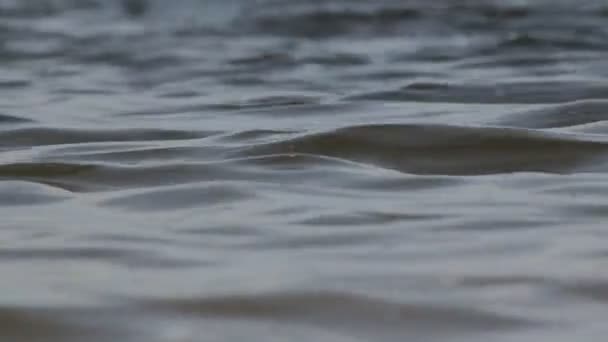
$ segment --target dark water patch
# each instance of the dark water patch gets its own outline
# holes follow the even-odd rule
[[[302,107],[309,107],[322,106],[321,101],[321,97],[317,96],[303,94],[299,95],[289,94],[278,94],[268,96],[254,97],[245,99],[228,101],[216,103],[208,103],[161,108],[139,111],[135,111],[116,114],[116,116],[162,116],[192,114],[196,115],[213,114],[223,111],[229,111],[233,112],[244,111],[251,113],[270,115],[277,115],[281,113],[280,111],[270,111],[266,109],[279,108],[290,109]]]
[[[408,70],[394,69],[396,70],[386,69],[388,70],[374,71],[369,71],[353,73],[350,73],[340,77],[345,80],[358,81],[382,81],[405,80],[412,80],[418,77],[428,77],[439,76],[435,73],[415,70]]]
[[[535,229],[553,228],[557,226],[561,223],[559,220],[549,219],[542,219],[531,217],[531,218],[499,220],[497,219],[482,219],[455,224],[451,224],[447,227],[438,228],[437,231],[477,231],[482,232],[501,231],[510,232]]]
[[[417,213],[398,213],[376,212],[359,212],[361,213],[345,214],[327,214],[294,222],[298,224],[317,226],[347,226],[349,227],[361,225],[383,225],[402,222],[414,222],[418,221],[440,219],[439,215],[429,215]]]
[[[273,70],[277,68],[292,67],[296,65],[296,61],[289,54],[283,53],[262,53],[250,57],[240,58],[227,61],[230,65],[237,66],[247,67],[247,69],[251,71],[253,69],[257,71],[261,71],[266,69]]]
[[[0,336],[4,339],[12,341],[45,342],[51,338],[57,341],[75,342],[79,339],[84,338],[87,333],[82,329],[73,326],[68,323],[62,322],[52,315],[42,313],[43,310],[31,309],[25,309],[6,307],[0,307]]]
[[[265,117],[273,117],[290,119],[296,117],[315,117],[313,116],[328,117],[348,116],[357,111],[363,111],[367,109],[365,104],[360,104],[362,105],[345,102],[331,103],[322,103],[320,99],[312,97],[314,98],[308,100],[308,104],[301,103],[297,105],[286,106],[275,108],[277,110],[268,110],[269,108],[251,108],[246,111],[246,115]],[[300,127],[293,127],[294,130],[298,130]],[[319,101],[316,103],[311,103],[314,101]]]
[[[34,122],[35,121],[26,118],[20,117],[4,114],[0,114],[0,125],[7,124],[28,123]]]
[[[515,35],[506,39],[499,44],[499,48],[501,47],[505,48],[514,47],[539,47],[544,45],[542,39],[531,36],[527,34],[521,34],[519,35]]]
[[[79,307],[67,306],[31,305],[22,307],[18,306],[6,306],[0,307],[0,337],[9,341],[22,342],[46,342],[50,341],[67,342],[75,342],[88,341],[95,342],[128,341],[141,341],[133,335],[137,332],[143,334],[151,329],[142,329],[142,320],[136,319],[140,313],[125,307],[91,306]],[[120,326],[120,322],[129,321],[129,326]],[[144,339],[150,341],[149,337]]]
[[[588,124],[600,121],[604,121],[608,120],[608,100],[584,100],[550,106],[539,110],[532,110],[521,113],[511,113],[502,120],[497,123],[501,125],[530,128],[562,128]]]
[[[135,65],[135,58],[132,53],[126,46],[115,47],[107,46],[96,46],[91,43],[89,47],[83,46],[82,51],[85,53],[73,55],[74,62],[80,64],[101,64],[120,67],[123,66],[131,66]],[[95,44],[99,44],[97,41]]]
[[[268,81],[262,77],[250,76],[234,76],[223,79],[223,83],[228,85],[242,87],[260,86],[264,86],[268,84]]]
[[[595,220],[599,219],[603,220],[608,218],[608,204],[606,203],[588,202],[590,203],[577,203],[577,201],[573,201],[574,203],[566,205],[560,206],[557,211],[561,213],[569,213],[572,217],[576,217],[580,220]]]
[[[608,185],[604,185],[603,183],[597,183],[592,181],[586,182],[581,181],[573,184],[565,183],[567,184],[558,184],[546,189],[542,190],[543,193],[561,195],[565,195],[573,198],[586,197],[595,197],[593,196],[601,197],[608,196]]]
[[[380,91],[350,96],[344,100],[358,100],[435,102],[471,103],[496,104],[500,103],[509,104],[528,104],[561,103],[587,99],[604,98],[608,97],[608,87],[602,84],[594,84],[589,82],[581,83],[546,82],[530,81],[531,82],[492,84],[482,85],[462,84],[426,83],[422,86],[418,83],[414,83],[397,90]]]
[[[195,298],[180,300],[171,300],[143,303],[143,307],[160,308],[182,314],[213,318],[234,319],[277,320],[285,323],[313,325],[329,329],[346,330],[355,335],[384,331],[404,337],[411,336],[423,332],[430,334],[450,335],[456,332],[465,333],[529,328],[539,323],[520,318],[482,311],[472,308],[445,307],[419,304],[406,304],[353,294],[323,291],[319,292],[270,293],[255,295],[240,295],[221,297]],[[442,326],[441,330],[435,329],[438,325]]]
[[[546,279],[541,277],[530,275],[519,275],[516,274],[512,275],[498,275],[462,276],[456,281],[460,285],[468,287],[481,288],[489,287],[496,288],[501,287],[522,286],[520,285],[529,286],[541,286],[550,283],[550,279]]]
[[[539,69],[549,69],[548,74],[555,74],[554,68],[559,68],[560,64],[570,61],[575,63],[577,58],[573,56],[572,57],[564,56],[556,56],[549,53],[545,54],[517,52],[518,53],[508,53],[486,56],[482,56],[478,58],[464,58],[459,61],[459,67],[463,69],[473,70],[499,68],[502,67],[515,68],[514,72],[518,71],[528,76],[531,72],[539,73]]]
[[[20,1],[16,2],[8,1],[0,3],[0,14],[20,18],[32,18],[61,13],[62,11],[77,10],[94,10],[99,9],[102,5],[98,0],[61,0],[52,2],[42,1]]]
[[[50,145],[107,142],[149,141],[162,140],[181,140],[198,139],[208,137],[216,132],[187,131],[155,129],[134,129],[128,130],[124,129],[108,130],[75,129],[38,127],[40,128],[22,128],[0,132],[0,146],[11,147],[40,146]]]
[[[599,50],[602,51],[608,48],[606,41],[608,37],[606,33],[599,31],[582,32],[574,33],[566,31],[560,35],[553,33],[547,36],[539,34],[525,33],[513,34],[506,37],[499,41],[494,49],[485,50],[486,54],[490,52],[500,54],[517,49],[537,49],[548,50],[546,52],[566,50],[589,51]]]
[[[13,63],[27,61],[33,62],[56,58],[61,58],[65,53],[63,46],[58,43],[50,43],[50,42],[44,45],[34,43],[28,44],[24,43],[20,45],[9,45],[0,50],[0,61],[7,63]],[[14,81],[10,81],[4,89],[24,89],[32,85],[31,81],[16,80]]]
[[[9,5],[0,4],[0,17],[12,18],[16,17],[25,18],[36,18],[47,17],[57,13],[53,7],[50,3],[42,2],[37,5],[29,2],[26,4],[18,4],[16,2],[13,6]]]
[[[76,95],[74,96],[83,95],[98,95],[109,96],[116,95],[120,92],[110,89],[96,89],[92,88],[88,89],[80,88],[61,88],[54,91],[58,94],[69,95]]]
[[[347,160],[343,160],[339,158],[334,158],[327,156],[293,152],[282,154],[280,153],[249,157],[236,160],[240,165],[250,165],[263,167],[264,170],[270,170],[290,172],[298,171],[307,172],[314,168],[325,168],[328,170],[336,170],[342,167],[351,169],[357,165]]]
[[[370,63],[370,60],[366,56],[353,54],[343,53],[328,55],[312,57],[305,58],[299,61],[300,63],[307,64],[315,64],[328,67],[357,66],[365,65]]]
[[[456,31],[472,32],[479,31],[492,31],[515,27],[525,24],[526,20],[537,15],[542,15],[533,4],[525,3],[518,4],[511,1],[491,4],[483,1],[474,1],[472,2],[443,2],[434,6],[434,11],[427,12],[426,20],[439,23],[447,24]]]
[[[13,163],[11,164],[5,164],[0,166],[0,176],[8,178],[12,176],[19,177],[56,177],[77,175],[89,172],[95,169],[95,166],[91,165],[68,164],[64,163]]]
[[[173,242],[171,239],[149,236],[151,237],[131,235],[127,233],[101,233],[99,234],[90,234],[83,238],[79,239],[81,241],[98,243],[100,242],[104,242],[120,244],[136,244],[140,246],[148,245],[149,246],[159,246],[169,244]]]
[[[150,116],[152,117],[159,116],[180,115],[194,113],[198,114],[203,113],[209,112],[209,110],[216,110],[213,104],[203,103],[201,104],[175,105],[175,106],[168,105],[158,108],[143,110],[134,110],[126,111],[114,114],[114,116],[118,117],[129,116]]]
[[[148,8],[148,4],[147,0],[123,0],[121,1],[124,11],[125,9],[125,12],[134,17],[138,17],[144,15]]]
[[[8,90],[17,88],[22,88],[30,86],[32,84],[31,81],[14,79],[15,80],[8,79],[4,79],[0,78],[0,90]]]
[[[273,217],[280,217],[282,218],[291,216],[300,217],[300,215],[304,213],[315,212],[320,211],[324,209],[321,205],[301,204],[294,204],[290,205],[283,206],[279,208],[267,210],[265,213]]]
[[[201,92],[192,90],[185,90],[181,91],[168,91],[161,94],[159,96],[163,98],[171,98],[169,99],[178,98],[193,98],[204,95]]]
[[[139,56],[135,58],[131,58],[128,62],[122,64],[119,66],[129,66],[132,70],[142,72],[157,72],[162,69],[165,68],[169,69],[177,65],[181,65],[184,62],[180,56],[166,55],[151,55],[150,54],[143,56]]]
[[[172,268],[183,267],[204,266],[207,264],[203,261],[183,260],[177,259],[162,255],[158,253],[133,249],[123,249],[115,247],[71,247],[67,248],[5,248],[0,251],[0,262],[20,262],[39,260],[45,262],[65,262],[69,260],[74,261],[96,261],[105,262],[132,267],[145,268],[143,267],[158,268]]]
[[[179,164],[163,166],[150,166],[124,167],[94,164],[46,163],[15,163],[0,166],[0,178],[15,180],[22,180],[36,182],[49,185],[76,192],[103,191],[137,187],[154,186],[166,184],[180,184],[198,181],[220,179],[231,176],[235,178],[235,173],[225,169],[221,165],[207,164]]]
[[[105,201],[103,204],[109,206],[125,208],[131,210],[150,211],[187,209],[195,207],[199,208],[221,205],[230,205],[242,201],[254,198],[254,194],[247,192],[235,185],[225,184],[214,184],[203,186],[190,186],[186,188],[175,188],[154,190],[120,197]]]
[[[466,48],[458,47],[447,49],[443,46],[437,47],[432,46],[428,47],[422,47],[413,52],[399,53],[390,57],[390,61],[393,62],[402,64],[415,63],[428,63],[430,62],[439,64],[442,63],[448,63],[465,60],[470,57],[475,51],[474,47],[467,46]],[[439,73],[435,73],[427,71],[419,72],[420,73],[412,75],[420,77],[437,75]]]
[[[483,127],[478,128],[434,125],[371,125],[342,128],[335,131],[315,134],[254,147],[246,151],[246,155],[283,154],[287,155],[297,153],[334,157],[357,162],[367,163],[408,173],[419,174],[474,175],[533,171],[557,173],[569,173],[578,171],[593,170],[587,163],[605,155],[608,150],[606,143],[598,141],[587,141],[578,136],[551,134],[539,131]],[[603,164],[597,164],[592,167],[601,168]]]
[[[266,235],[268,234],[263,228],[242,224],[244,225],[216,226],[192,227],[182,228],[178,229],[176,233],[188,235],[192,237],[197,236],[204,239],[205,237],[210,236],[239,237],[254,238]]]
[[[148,40],[149,36],[143,32],[134,31],[130,33],[126,32],[122,35],[114,36],[105,32],[82,37],[72,37],[63,40],[68,42],[68,48],[64,48],[62,57],[77,65],[91,68],[96,67],[118,67],[133,73],[132,76],[141,73],[147,73],[151,76],[186,62],[185,57],[170,50],[160,49],[155,49]]]
[[[446,90],[450,87],[449,86],[448,84],[437,83],[427,82],[419,82],[415,83],[412,83],[405,87],[408,89],[416,91],[416,90],[421,91],[429,91]]]
[[[458,3],[440,1],[430,4],[420,1],[412,1],[405,4],[388,1],[347,3],[339,1],[332,1],[328,3],[315,3],[308,6],[298,6],[279,1],[267,6],[261,3],[247,11],[249,17],[245,21],[244,28],[251,33],[305,38],[324,39],[346,36],[355,37],[375,35],[386,36],[400,33],[408,36],[433,33],[445,34],[462,33],[489,33],[496,34],[498,40],[504,34],[516,32],[530,32],[534,34],[559,31],[561,34],[542,36],[542,40],[529,42],[535,46],[542,46],[548,39],[554,47],[571,48],[582,47],[576,41],[584,41],[591,34],[601,38],[601,22],[595,13],[585,6],[566,6],[562,3],[550,9],[537,3],[518,4],[510,1],[505,3],[489,3],[485,1]],[[585,20],[569,20],[574,13]],[[559,45],[564,39],[573,44]]]
[[[171,32],[173,36],[180,38],[209,38],[224,37],[228,39],[235,37],[235,32],[230,28],[226,29],[226,28],[207,26],[186,25],[185,27],[177,27]]]
[[[483,16],[489,19],[494,20],[517,19],[529,17],[535,13],[535,9],[524,5],[522,6],[514,6],[508,3],[506,6],[483,4],[473,7],[474,11],[478,12],[478,14]]]
[[[564,294],[581,298],[584,298],[594,303],[604,303],[604,304],[608,302],[608,281],[602,280],[588,280],[584,281],[582,280],[577,282],[571,282],[558,286],[558,290]]]
[[[319,182],[327,178],[332,173],[332,166],[347,165],[350,170],[355,164],[337,159],[311,156],[306,158],[288,158],[279,163],[275,161],[260,162],[264,157],[258,159],[252,158],[230,159],[223,161],[180,163],[176,162],[168,165],[137,165],[133,166],[104,164],[60,163],[41,162],[37,163],[16,163],[0,165],[0,179],[28,181],[43,184],[74,192],[114,191],[119,190],[163,186],[176,186],[182,184],[205,182],[230,181],[241,181],[279,183],[293,183],[294,177],[298,177],[299,181],[314,181]],[[201,190],[200,198],[204,197],[204,191]],[[334,173],[340,173],[341,169],[335,169]],[[187,190],[183,195],[187,197]],[[164,204],[172,207],[170,203]]]
[[[368,11],[358,11],[354,9],[335,10],[319,9],[308,12],[290,14],[286,12],[282,16],[270,15],[254,15],[254,20],[250,25],[252,30],[257,33],[312,38],[325,38],[354,33],[388,33],[393,32],[403,23],[418,19],[422,13],[413,8],[402,8],[384,8]]]
[[[319,104],[320,98],[312,96],[300,95],[275,95],[277,96],[260,97],[247,100],[240,102],[216,104],[217,105],[209,105],[206,109],[227,110],[244,110],[267,109],[275,107],[283,107],[298,106]]]
[[[47,248],[25,249],[21,248],[17,249],[11,248],[5,248],[0,251],[0,261],[14,261],[32,259],[57,260],[82,259],[120,259],[129,258],[135,255],[132,251],[120,250],[113,248],[86,247],[86,248],[53,249]]]
[[[404,177],[404,175],[394,176],[396,175],[384,175],[383,177],[377,178],[370,178],[359,180],[355,183],[351,184],[350,186],[368,191],[388,191],[415,192],[436,189],[441,189],[463,185],[464,181],[457,177],[433,176],[426,176]]]
[[[278,237],[270,240],[251,242],[246,242],[239,245],[240,247],[252,250],[264,249],[265,250],[274,250],[312,252],[325,252],[329,254],[339,253],[345,250],[352,251],[361,246],[363,247],[378,244],[386,243],[390,238],[389,236],[377,234],[369,231],[365,232],[351,231],[345,232],[324,232],[323,236],[318,235],[314,235],[290,237]]]

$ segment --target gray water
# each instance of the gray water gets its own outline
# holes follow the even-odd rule
[[[418,1],[174,0],[170,1],[0,0],[0,340],[18,342],[369,341],[605,341],[608,299],[608,149],[608,6],[601,1]]]

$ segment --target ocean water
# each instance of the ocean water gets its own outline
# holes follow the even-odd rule
[[[608,6],[604,1],[290,0],[0,0],[0,340],[15,342],[70,342],[403,341],[424,342],[447,341],[605,341],[608,326],[608,161]]]

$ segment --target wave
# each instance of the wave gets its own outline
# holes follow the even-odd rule
[[[306,154],[335,157],[415,174],[474,175],[520,172],[539,172],[564,173],[605,170],[606,166],[605,162],[598,161],[608,153],[608,142],[589,140],[584,137],[571,134],[561,134],[523,129],[488,127],[469,127],[415,124],[403,125],[370,125],[347,127],[328,132],[323,132],[256,146],[247,150],[243,153],[250,156],[272,154],[282,154],[289,155]]]

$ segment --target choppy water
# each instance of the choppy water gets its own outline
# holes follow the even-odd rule
[[[601,1],[298,1],[176,0],[170,1],[0,0],[0,340],[22,342],[361,341],[604,341],[608,314],[608,125],[608,6]]]

